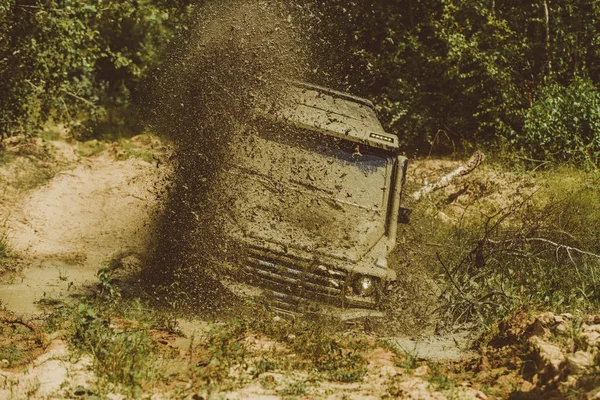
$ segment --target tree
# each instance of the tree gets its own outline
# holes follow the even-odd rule
[[[34,134],[49,118],[75,126],[84,121],[98,122],[106,116],[108,110],[126,108],[131,102],[148,73],[160,60],[160,56],[178,30],[183,28],[188,6],[181,2],[143,0],[131,2],[122,2],[115,0],[10,0],[0,4],[0,89],[4,95],[0,98],[0,138],[16,134]]]

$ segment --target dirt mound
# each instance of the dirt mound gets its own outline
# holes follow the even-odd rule
[[[444,222],[458,224],[463,220],[467,220],[477,214],[486,213],[492,214],[513,204],[523,201],[539,188],[529,175],[508,171],[484,162],[470,174],[455,179],[447,186],[436,192],[432,193],[422,201],[430,203],[434,208],[438,218]],[[413,191],[422,186],[435,182],[461,165],[460,161],[424,158],[411,160],[407,176],[408,194],[407,199]]]

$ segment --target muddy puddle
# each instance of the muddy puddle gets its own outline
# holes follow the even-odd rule
[[[95,283],[96,279],[95,272],[90,268],[86,269],[76,268],[58,260],[44,260],[37,266],[30,266],[23,271],[23,277],[15,278],[13,283],[0,286],[0,297],[2,304],[10,310],[20,314],[30,315],[40,312],[44,306],[73,301],[75,297],[88,293]]]

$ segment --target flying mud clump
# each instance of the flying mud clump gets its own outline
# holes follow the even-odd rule
[[[242,1],[220,2],[214,1],[197,10],[195,29],[182,39],[159,80],[152,110],[155,130],[174,141],[174,176],[168,192],[163,215],[159,219],[147,262],[144,279],[152,295],[182,309],[202,312],[223,311],[231,306],[231,295],[215,278],[231,251],[223,232],[227,215],[227,198],[216,184],[229,156],[230,149],[235,147],[235,133],[241,125],[252,123],[252,111],[258,104],[275,104],[281,87],[287,79],[303,80],[308,51],[294,23],[296,19],[287,7],[266,1]]]

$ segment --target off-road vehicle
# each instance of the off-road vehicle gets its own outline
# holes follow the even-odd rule
[[[399,154],[398,137],[385,132],[370,101],[344,93],[304,83],[294,83],[286,86],[283,96],[274,104],[264,104],[258,108],[255,119],[241,130],[232,142],[232,158],[221,179],[231,194],[227,206],[227,233],[239,246],[234,251],[240,265],[239,279],[257,289],[278,311],[291,313],[300,312],[334,313],[346,319],[378,314],[381,296],[387,284],[397,278],[395,272],[388,267],[388,256],[395,246],[401,209],[400,201],[406,173],[407,159]]]

